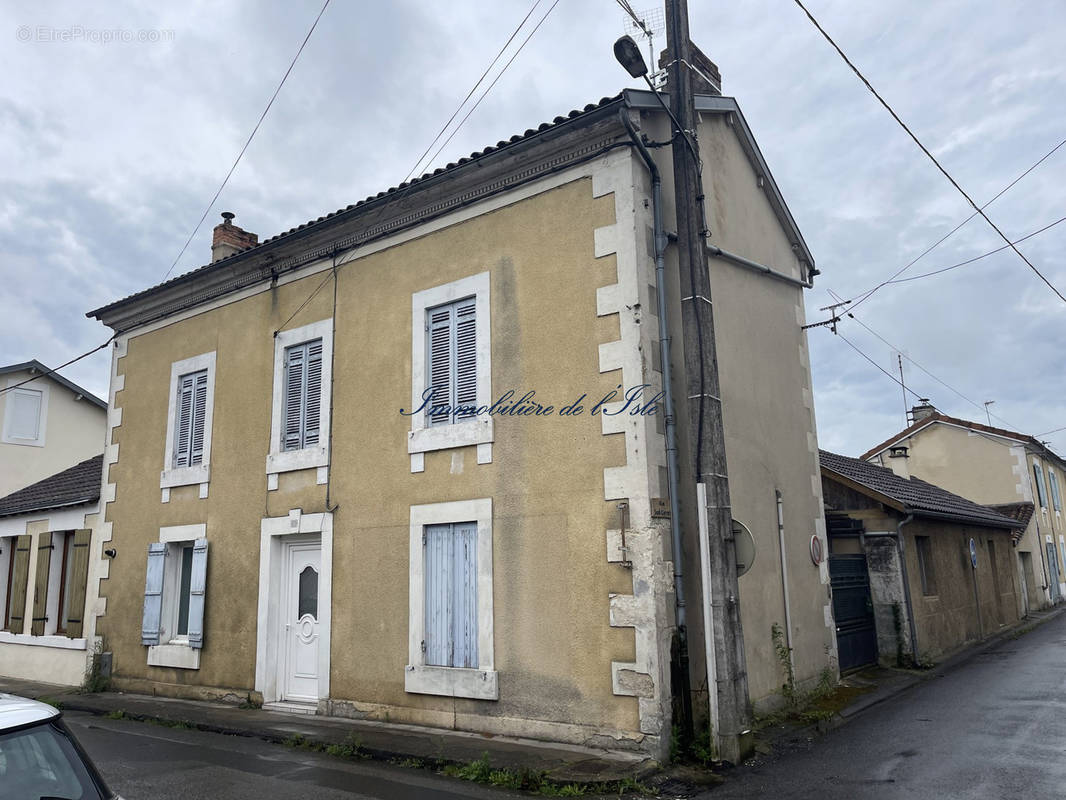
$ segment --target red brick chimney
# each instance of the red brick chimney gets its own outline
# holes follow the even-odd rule
[[[222,212],[223,222],[213,228],[212,251],[212,262],[220,260],[243,250],[258,243],[258,235],[244,230],[231,222],[235,216],[232,212]]]
[[[692,94],[720,96],[722,81],[718,67],[690,40],[690,52],[692,60]],[[658,65],[660,69],[666,69],[669,63],[668,56],[668,51],[664,49],[661,53]]]

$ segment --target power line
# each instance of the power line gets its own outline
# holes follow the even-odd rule
[[[886,284],[895,284],[917,280],[950,271],[983,259],[1007,249],[1010,245],[1005,245],[993,250],[950,266],[924,273],[903,278],[898,278],[887,281]],[[1066,216],[1014,241],[1012,244],[1018,244],[1038,235],[1066,221]]]
[[[171,274],[208,215],[249,146],[293,69],[322,16],[331,1],[326,0],[323,5],[269,101],[218,189],[172,264],[163,277],[163,281]]]
[[[417,160],[412,168],[401,183],[406,183],[416,172],[427,155],[454,120],[478,88],[529,19],[542,0],[536,0],[525,16],[486,68],[480,77],[460,103],[444,125]]]
[[[485,98],[517,57],[522,50],[543,24],[554,9],[559,4],[560,0],[555,0],[548,10],[524,40],[504,66],[474,104],[467,112],[457,126],[431,157],[429,163],[433,162],[450,142],[462,126]]]
[[[1048,435],[1056,433],[1063,431],[1066,431],[1066,427],[1062,427],[1055,429],[1038,434],[1036,434],[1036,437]]]
[[[850,60],[804,5],[801,0],[794,0],[822,35],[883,106],[923,152],[975,210],[1032,271],[1066,304],[1066,298],[1020,250],[1014,245],[1002,231],[974,201],[917,137],[893,109],[875,89],[869,81]]]
[[[52,375],[58,372],[59,370],[71,365],[107,347],[120,333],[116,332],[106,341],[100,345],[54,368],[16,384],[10,385],[0,390],[0,395],[44,377]]]
[[[975,211],[933,244],[887,279],[870,289],[854,297],[856,307],[884,286],[894,282],[896,278],[957,232],[976,216]],[[987,208],[1034,170],[1064,145],[1066,145],[1066,139],[1064,139],[1014,179],[986,203],[982,208]]]
[[[838,333],[837,336],[885,375],[907,392],[910,392],[916,399],[921,400],[926,399],[921,397],[902,382],[882,367],[844,336]]]
[[[507,70],[561,0],[555,0],[493,80],[483,91],[476,102],[468,111],[452,131],[450,135],[431,157],[428,163],[432,163],[465,123]],[[440,136],[468,100],[502,54],[514,39],[541,1],[536,0],[530,10],[516,28],[500,51],[457,109],[440,133],[436,136],[408,174],[413,174]],[[334,267],[329,276],[318,285],[303,302],[275,332],[275,336],[295,317],[328,282],[330,277],[335,277],[337,268],[353,261],[357,252],[364,242],[360,242],[350,248],[344,260],[337,261],[334,253]],[[364,227],[370,231],[389,205],[400,200],[411,190],[415,182],[409,182],[399,191],[395,193],[380,206],[374,218]]]
[[[983,405],[970,398],[943,380],[905,353],[896,345],[891,342],[852,313],[848,311],[847,315],[886,345],[924,373],[929,377],[972,405],[980,411],[984,411],[1007,426],[1016,430],[1020,430],[1001,417],[988,411]],[[830,290],[830,294],[835,297],[840,297]]]

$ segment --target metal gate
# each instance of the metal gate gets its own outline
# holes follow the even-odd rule
[[[865,554],[830,555],[829,563],[840,670],[844,671],[877,662],[877,636]]]

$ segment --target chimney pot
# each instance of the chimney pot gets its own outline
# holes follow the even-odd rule
[[[912,423],[916,423],[931,416],[936,413],[936,408],[931,404],[927,398],[921,398],[918,405],[912,407],[911,412]]]

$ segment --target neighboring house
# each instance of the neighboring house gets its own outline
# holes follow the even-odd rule
[[[829,559],[841,670],[876,662],[900,665],[934,660],[1019,621],[1016,574],[1011,553],[1026,524],[911,476],[910,480],[869,462],[821,451],[821,468],[830,550]]]
[[[0,368],[0,497],[36,482],[100,453],[105,437],[107,403],[56,373],[49,374],[48,368],[34,360]]]
[[[984,504],[992,505],[1030,503],[1035,507],[1017,547],[1017,570],[1020,582],[1019,611],[1023,615],[1062,600],[1066,595],[1066,519],[1063,515],[1063,491],[1066,487],[1066,461],[1031,436],[941,414],[927,403],[912,408],[913,424],[865,453],[861,458],[880,464],[904,476],[915,475]]]
[[[71,685],[82,683],[92,650],[86,644],[93,642],[95,605],[101,565],[97,529],[103,458],[100,454],[0,499],[0,621],[0,675]]]
[[[670,642],[675,622],[664,421],[653,399],[662,384],[650,177],[622,119],[658,142],[670,140],[668,119],[651,93],[626,91],[396,188],[259,243],[226,215],[215,231],[212,264],[89,313],[115,330],[106,470],[104,535],[120,553],[102,587],[100,627],[118,688],[177,696],[254,698],[271,707],[648,751],[665,758],[671,734]],[[710,227],[717,247],[744,255],[710,258],[733,514],[755,534],[755,561],[739,581],[749,692],[756,704],[772,704],[784,679],[770,629],[789,620],[796,676],[802,687],[837,671],[825,565],[810,557],[812,539],[824,540],[803,299],[814,264],[734,100],[708,94],[697,98]],[[686,543],[693,686],[705,716],[708,703],[698,521],[690,456],[682,442],[681,521]],[[685,398],[678,274],[671,249],[664,294],[673,321],[675,393]],[[623,391],[647,384],[642,414],[620,413]],[[431,386],[449,411],[422,408]],[[661,171],[669,175],[669,148],[656,148]]]

